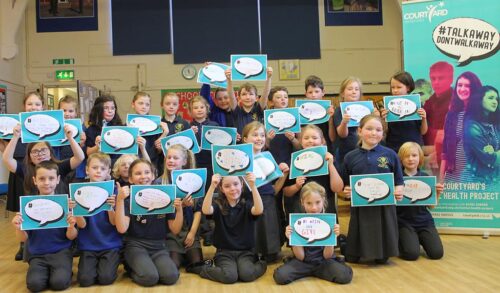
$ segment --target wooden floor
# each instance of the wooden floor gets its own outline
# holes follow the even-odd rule
[[[272,279],[273,270],[280,264],[269,265],[266,273],[263,277],[252,283],[239,283],[232,285],[224,285],[202,279],[198,275],[188,274],[182,271],[179,281],[173,287],[159,286],[151,288],[141,288],[123,276],[123,270],[120,265],[119,271],[120,275],[117,281],[111,286],[95,286],[90,289],[79,288],[74,276],[72,286],[70,290],[75,292],[84,291],[113,293],[114,292],[163,292],[167,289],[182,290],[181,292],[234,292],[235,290],[261,292],[323,292],[335,290],[335,292],[455,292],[500,292],[500,237],[492,237],[483,240],[480,236],[469,236],[443,235],[442,239],[445,247],[445,255],[442,260],[432,261],[424,257],[414,262],[404,261],[398,258],[391,258],[389,264],[380,266],[370,265],[352,265],[354,276],[352,283],[347,285],[339,285],[312,278],[306,278],[285,286],[277,286]],[[28,264],[14,261],[14,255],[19,247],[14,238],[14,231],[10,223],[11,217],[4,218],[4,204],[0,208],[0,292],[26,292],[25,276]],[[212,257],[215,250],[211,247],[204,250],[205,257]],[[341,216],[341,225],[345,228],[348,220],[346,216]],[[76,274],[78,261],[75,257],[73,270]],[[285,254],[289,255],[290,251],[284,247]]]

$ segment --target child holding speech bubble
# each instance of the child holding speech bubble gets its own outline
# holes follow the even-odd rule
[[[118,191],[115,213],[115,219],[116,227],[119,233],[127,233],[124,239],[124,254],[125,262],[129,269],[130,275],[133,281],[142,286],[148,287],[153,286],[159,283],[167,285],[172,285],[179,279],[179,272],[175,264],[169,256],[169,252],[165,244],[165,238],[169,232],[176,234],[180,232],[183,222],[183,210],[181,206],[181,201],[178,197],[174,201],[175,213],[170,214],[148,215],[134,216],[130,214],[130,187],[126,186],[122,187],[117,183]],[[151,162],[144,159],[138,159],[131,164],[129,170],[129,180],[131,184],[144,185],[149,185],[153,184],[155,173],[155,169]]]
[[[280,163],[278,168],[283,172],[283,176],[278,179],[274,183],[270,182],[263,185],[258,188],[259,193],[264,206],[263,214],[256,220],[256,244],[255,251],[266,259],[267,262],[274,262],[279,260],[281,248],[280,233],[280,224],[277,212],[276,200],[275,196],[281,191],[287,177],[289,170],[289,166],[285,163]],[[242,137],[244,143],[253,143],[253,155],[260,153],[265,146],[266,138],[264,125],[259,122],[255,121],[246,125],[243,130]]]
[[[346,284],[351,282],[353,275],[352,269],[343,262],[338,260],[335,256],[334,251],[334,246],[292,246],[293,258],[275,270],[273,276],[276,283],[282,285],[288,284],[296,280],[309,276],[314,276],[332,282],[340,284]],[[325,188],[315,182],[309,182],[303,186],[300,195],[300,202],[305,213],[311,214],[324,213],[328,204],[326,197],[326,192]],[[296,233],[291,226],[287,226],[285,234],[289,240],[292,233]],[[333,231],[337,237],[340,233],[340,225],[335,223]]]
[[[71,249],[72,242],[77,236],[78,232],[75,226],[76,220],[70,213],[67,218],[68,228],[62,228],[44,229],[24,231],[21,230],[22,218],[21,214],[18,212],[11,222],[15,228],[17,240],[24,242],[29,239],[29,244],[28,249],[30,256],[28,261],[29,266],[26,278],[27,288],[33,292],[38,292],[49,289],[52,290],[66,290],[71,284],[73,255]],[[60,180],[60,177],[57,164],[50,161],[44,161],[36,165],[33,175],[32,180],[40,196],[49,195],[53,195]]]
[[[213,174],[210,186],[203,202],[202,211],[205,215],[211,215],[215,221],[214,240],[214,245],[217,249],[214,259],[215,265],[209,262],[193,268],[192,272],[199,273],[200,277],[227,284],[232,284],[240,280],[244,282],[251,282],[262,276],[268,267],[264,260],[256,260],[256,256],[252,251],[255,246],[255,222],[258,216],[262,214],[264,209],[260,194],[255,184],[256,176],[252,173],[247,173],[246,178],[252,192],[252,200],[242,199],[243,182],[238,176],[227,176],[223,177],[218,174]],[[216,187],[219,191],[219,197],[213,202],[213,198]]]
[[[198,231],[200,224],[201,216],[201,204],[196,204],[190,195],[182,199],[182,206],[184,218],[180,232],[175,234],[171,232],[167,233],[166,244],[170,252],[170,256],[178,269],[181,265],[185,265],[188,272],[190,267],[203,262],[203,256]],[[195,168],[196,163],[194,155],[192,151],[179,144],[169,147],[165,160],[165,169],[162,176],[154,182],[158,184],[172,184],[172,173],[174,170],[189,169]]]
[[[399,255],[398,246],[398,232],[396,207],[392,205],[385,206],[374,206],[352,207],[346,246],[342,251],[348,262],[356,262],[368,260],[373,260],[378,264],[385,264],[389,257]],[[379,173],[393,173],[395,182],[394,195],[397,200],[402,200],[404,182],[401,164],[397,155],[392,149],[380,145],[384,132],[384,123],[379,115],[370,114],[362,118],[357,131],[361,141],[359,147],[347,154],[344,159],[344,167],[342,173],[342,178],[346,185],[343,192],[346,198],[351,198],[350,175],[374,174]]]
[[[95,215],[87,217],[75,217],[77,226],[79,230],[79,236],[77,239],[77,247],[81,254],[79,261],[77,279],[81,287],[87,287],[95,284],[104,285],[112,284],[117,279],[117,270],[120,263],[120,250],[122,246],[122,238],[116,229],[115,224],[115,213],[113,209],[109,211],[98,213]],[[86,172],[89,178],[89,182],[100,182],[108,180],[111,166],[111,158],[106,154],[98,152],[91,154],[87,160]],[[113,206],[115,205],[115,196],[110,196],[105,202]],[[70,208],[77,206],[75,201],[70,200]]]
[[[420,255],[420,244],[423,248],[430,259],[438,259],[442,258],[444,253],[442,243],[431,214],[426,206],[397,206],[397,211],[399,231],[399,242],[400,258],[407,260],[416,260]],[[406,142],[400,148],[398,154],[404,168],[403,172],[405,176],[429,176],[418,169],[424,165],[424,154],[420,145],[414,142]],[[442,182],[435,185],[438,199],[444,188]]]
[[[422,120],[405,121],[391,122],[387,125],[386,146],[397,152],[402,144],[409,141],[415,142],[423,146],[423,137],[427,132],[428,127],[426,117],[426,111],[421,105],[417,105],[417,112],[421,119]],[[395,74],[391,77],[390,82],[391,95],[396,96],[408,95],[410,93],[415,89],[415,83],[410,73],[404,71]],[[381,114],[382,118],[385,119],[389,113],[389,109],[382,109]]]
[[[235,102],[235,98],[229,96],[228,89],[220,87],[216,89],[214,94],[214,98],[211,97],[211,86],[208,84],[203,84],[200,90],[200,96],[204,97],[209,103],[210,107],[209,119],[213,121],[218,123],[221,127],[233,127],[234,125],[232,113],[232,107],[231,103]],[[228,82],[230,78],[230,71],[226,70],[224,73]],[[209,66],[211,62],[206,62],[204,66]]]

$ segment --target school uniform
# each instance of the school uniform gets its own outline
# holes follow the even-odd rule
[[[415,120],[413,121],[408,121],[392,122],[388,123],[388,128],[386,138],[386,146],[392,149],[397,153],[402,144],[406,142],[414,142],[420,145],[423,145],[423,138],[420,132],[420,129],[422,122],[421,120]]]
[[[310,182],[315,182],[324,187],[326,191],[326,197],[328,205],[325,211],[327,213],[336,213],[336,208],[335,193],[331,190],[330,185],[330,174],[325,175],[310,177],[306,177],[304,185]],[[303,213],[302,206],[300,200],[300,190],[291,197],[285,197],[285,201],[287,214],[292,213]],[[296,182],[296,178],[289,180],[288,186],[294,185]]]
[[[167,136],[175,134],[188,129],[190,128],[190,126],[189,122],[188,122],[179,116],[177,114],[174,119],[172,121],[168,121],[164,118],[163,117],[161,121],[167,124],[167,127],[169,131]],[[157,176],[159,177],[163,174],[164,170],[164,161],[165,157],[162,151],[160,151],[159,153],[158,151],[157,165],[158,163]]]
[[[255,245],[255,222],[258,217],[251,214],[253,203],[249,201],[242,200],[233,207],[228,206],[224,208],[228,210],[223,213],[220,206],[216,202],[212,203],[213,211],[213,218],[215,222],[214,237],[214,246],[217,248],[214,260],[215,266],[204,266],[200,273],[200,277],[227,284],[231,284],[240,280],[244,282],[254,281],[265,273],[267,266],[265,262],[261,260],[255,261],[255,254],[251,252]]]
[[[169,214],[134,216],[130,214],[130,199],[128,198],[124,201],[125,207],[125,215],[130,218],[129,227],[124,238],[124,251],[125,261],[128,266],[132,280],[138,284],[147,287],[156,285],[158,283],[169,285],[175,284],[179,277],[179,272],[175,264],[170,257],[165,242],[165,238],[169,230],[167,221],[175,219],[175,213]]]
[[[341,107],[336,107],[334,114],[334,122],[335,132],[337,133],[336,138],[338,154],[335,159],[336,165],[340,167],[343,165],[344,158],[346,154],[355,149],[356,149],[358,141],[357,127],[348,127],[348,133],[347,137],[343,138],[338,135],[337,128],[342,122],[342,118]]]
[[[267,258],[266,261],[275,261],[281,250],[281,240],[280,236],[281,228],[280,222],[278,216],[274,192],[274,188],[271,182],[270,182],[258,188],[263,203],[264,211],[262,215],[258,217],[255,226],[256,230],[255,235],[255,252]]]
[[[56,163],[57,164],[60,176],[62,178],[66,177],[72,170],[71,167],[70,158]],[[25,178],[26,170],[27,166],[23,163],[18,162],[15,175],[19,178],[23,179],[22,185],[24,184],[24,180],[28,180],[29,178]],[[56,186],[55,194],[68,194],[69,192],[68,184],[62,181]],[[25,192],[27,192],[31,195],[38,194],[38,191],[34,185],[32,190],[23,190],[22,195],[29,195]],[[33,180],[30,178],[29,180]]]
[[[96,143],[95,144],[95,140],[97,136],[101,136],[102,131],[102,127],[95,125],[90,125],[85,131],[86,137],[85,146],[86,148],[90,148],[95,147]],[[113,166],[116,161],[120,156],[119,154],[109,154],[109,155],[111,159],[111,166]],[[123,126],[121,125],[114,125],[110,123],[109,123],[105,126]]]
[[[294,258],[277,268],[274,272],[273,277],[276,283],[280,285],[288,284],[298,279],[310,276],[314,276],[321,279],[340,284],[346,284],[351,282],[353,275],[352,269],[344,263],[339,261],[334,257],[326,260],[323,255],[324,248],[323,246],[316,247],[303,247],[305,256],[303,261]]]
[[[145,140],[145,148],[149,156],[150,160],[150,161],[153,165],[158,171],[161,164],[162,159],[163,161],[163,155],[161,150],[158,151],[155,146],[156,139],[157,140],[158,140],[161,134],[154,134],[156,135],[142,136]]]
[[[393,205],[389,206],[351,207],[351,216],[349,224],[349,230],[345,255],[346,260],[356,262],[361,258],[379,261],[385,263],[388,257],[399,255],[398,246],[398,229],[396,207]],[[371,150],[367,150],[360,147],[348,153],[345,157],[342,178],[345,184],[349,186],[349,175],[356,175],[382,173],[393,173],[395,185],[404,185],[403,175],[399,158],[394,151],[379,144]]]
[[[243,107],[237,106],[233,111],[233,120],[235,124],[234,127],[236,127],[239,134],[242,135],[243,130],[246,125],[254,121],[258,121],[263,123],[264,116],[264,112],[259,103],[255,102],[250,111],[246,112]]]
[[[232,114],[232,111],[230,110],[227,111],[220,108],[216,105],[211,97],[211,89],[209,84],[203,84],[200,90],[200,95],[206,99],[209,104],[210,108],[209,119],[212,121],[217,122],[219,126],[226,127],[233,127],[234,125]]]
[[[66,236],[67,228],[54,228],[56,229],[35,230],[27,231],[29,244],[28,249],[30,255],[28,259],[29,266],[26,279],[28,289],[33,292],[39,292],[47,289],[56,290],[65,290],[70,286],[72,273],[72,263],[73,257],[70,249],[72,242]]]
[[[323,134],[327,148],[327,151],[331,153],[332,154],[334,154],[333,143],[330,138],[329,133],[329,121],[326,121],[326,122],[318,124],[315,125],[320,128]]]
[[[399,243],[400,257],[406,260],[416,260],[420,254],[420,246],[421,244],[430,259],[441,259],[444,253],[443,246],[438,231],[436,230],[433,218],[427,207],[428,206],[397,206],[397,210],[399,233]],[[415,176],[428,176],[427,174],[419,170]]]
[[[210,150],[200,150],[200,152],[196,154],[195,153],[196,165],[197,168],[207,168],[207,180],[211,180],[213,174],[212,159],[212,154]],[[195,135],[198,143],[201,147],[202,133],[202,126],[218,126],[220,125],[216,122],[206,119],[200,123],[193,120],[190,124],[197,127],[198,131]],[[208,183],[204,191],[208,191]]]
[[[104,211],[89,217],[85,217],[86,224],[85,228],[79,230],[79,234],[77,240],[77,246],[81,254],[79,262],[77,279],[81,287],[87,287],[94,284],[107,285],[111,284],[117,279],[117,270],[120,263],[120,249],[122,246],[122,237],[117,231],[115,226],[110,223],[108,213]]]
[[[278,165],[283,162],[290,166],[291,156],[294,150],[292,142],[282,132],[281,134],[276,134],[274,138],[270,141],[269,146],[269,151],[272,155]]]

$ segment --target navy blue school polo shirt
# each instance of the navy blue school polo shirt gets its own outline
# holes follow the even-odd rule
[[[64,249],[70,248],[73,242],[67,238],[66,235],[67,228],[53,228],[55,229],[33,230],[27,231],[29,242],[28,249],[30,254],[34,256],[56,253]]]
[[[325,259],[324,258],[323,254],[324,250],[324,246],[313,246],[311,247],[303,247],[304,251],[304,258],[303,262],[305,263],[317,265],[321,264]]]
[[[341,175],[345,186],[350,185],[349,175],[375,174],[378,173],[394,173],[394,179],[395,185],[404,185],[403,174],[401,165],[398,155],[392,150],[379,144],[371,150],[367,150],[359,147],[347,154],[344,159],[344,167]]]
[[[396,152],[398,152],[401,145],[407,141],[414,142],[420,145],[423,145],[423,138],[420,133],[420,129],[422,122],[421,120],[416,120],[412,121],[408,121],[392,122],[388,123],[388,129],[386,139],[386,146],[392,149]]]
[[[161,121],[166,123],[169,130],[168,136],[188,129],[190,128],[190,127],[189,123],[185,120],[179,116],[176,115],[173,121],[168,121],[163,117]]]
[[[234,109],[233,114],[235,125],[239,134],[242,135],[243,128],[248,124],[254,121],[256,121],[263,122],[264,114],[263,110],[258,102],[255,102],[250,112],[246,112],[242,107],[238,106]]]
[[[130,214],[130,198],[126,198],[124,202],[125,215],[130,218],[129,225],[126,235],[131,237],[136,238],[151,240],[163,240],[166,236],[169,231],[167,220],[174,220],[176,215],[175,213],[168,214],[150,215],[146,215],[138,216]]]
[[[122,236],[117,232],[116,227],[109,222],[108,212],[104,211],[90,217],[85,217],[86,227],[82,229],[79,229],[77,240],[79,250],[84,251],[102,251],[106,250],[117,249],[122,246]]]
[[[252,201],[248,200],[244,201],[242,200],[233,207],[228,205],[226,215],[223,214],[219,205],[215,202],[212,203],[213,211],[212,217],[215,223],[214,236],[214,246],[218,249],[236,250],[240,251],[253,249],[255,245],[255,222],[258,217],[251,214],[251,210],[253,205]]]
[[[337,127],[341,124],[342,120],[341,108],[339,107],[335,109],[334,116],[334,122],[335,132],[337,133],[336,140],[338,143],[338,157],[336,158],[336,162],[338,166],[342,166],[345,155],[356,148],[358,143],[357,127],[348,127],[348,136],[344,138],[340,137],[337,131]]]
[[[434,221],[432,216],[427,207],[428,206],[397,206],[398,226],[401,227],[411,227],[417,229],[434,226]],[[428,176],[426,173],[419,170],[415,176]],[[406,173],[405,176],[409,176]]]
[[[277,134],[270,142],[269,146],[269,150],[278,165],[284,161],[290,167],[291,155],[294,150],[293,147],[293,143],[283,134]]]
[[[200,152],[196,154],[195,153],[197,167],[202,168],[206,167],[211,169],[212,164],[211,159],[211,151],[209,150],[200,150]],[[198,132],[195,135],[198,143],[201,147],[201,143],[202,127],[205,126],[218,126],[220,125],[216,122],[207,119],[201,123],[197,122],[194,119],[191,123],[191,126],[195,126],[198,128]]]

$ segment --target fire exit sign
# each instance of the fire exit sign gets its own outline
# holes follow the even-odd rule
[[[68,65],[75,64],[75,59],[73,58],[60,58],[58,59],[53,59],[53,65]]]
[[[74,70],[57,70],[55,75],[57,80],[61,81],[68,80],[74,80]]]

